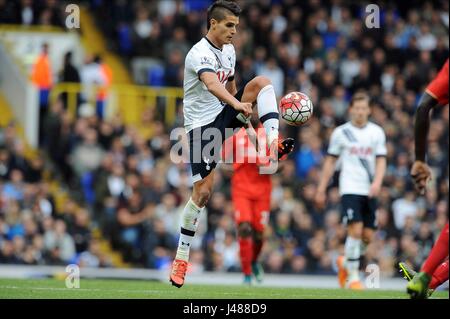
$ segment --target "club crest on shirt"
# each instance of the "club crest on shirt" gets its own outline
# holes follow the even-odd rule
[[[214,66],[214,61],[213,59],[209,57],[203,56],[202,58],[201,56],[200,63],[203,65],[208,64],[206,65]]]
[[[230,67],[233,68],[232,57],[230,56],[228,56],[229,64],[230,62]]]

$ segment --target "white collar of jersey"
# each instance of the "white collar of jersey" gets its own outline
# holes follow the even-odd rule
[[[205,36],[204,37],[211,47],[219,51],[221,51],[223,50],[219,48],[213,43]]]

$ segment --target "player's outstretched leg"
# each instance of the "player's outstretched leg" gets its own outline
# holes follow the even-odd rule
[[[439,265],[445,261],[449,254],[449,227],[447,223],[441,232],[438,238],[429,255],[422,266],[421,271],[427,273],[431,277],[439,266]]]
[[[449,247],[449,233],[448,222],[440,234],[440,235],[429,255],[422,267],[420,272],[414,276],[412,280],[408,282],[407,287],[407,291],[410,295],[412,299],[424,299],[428,297],[428,289],[433,276],[436,271],[440,265],[444,264],[445,268],[445,262],[448,257]]]
[[[448,256],[446,260],[437,268],[433,274],[432,279],[429,286],[429,291],[433,291],[438,287],[449,279],[449,261]]]
[[[249,82],[245,86],[243,95],[241,101],[244,102],[256,103],[257,107],[258,116],[265,130],[267,139],[267,145],[269,145],[270,153],[273,161],[275,161],[293,150],[294,140],[290,138],[279,142],[279,118],[278,105],[274,88],[269,78],[262,76],[257,76]]]
[[[440,265],[433,274],[432,278],[428,288],[427,296],[430,297],[435,290],[435,289],[448,280],[449,276],[449,261],[448,259]],[[417,272],[411,268],[408,264],[404,262],[400,262],[398,266],[399,266],[399,270],[402,275],[408,282],[412,280],[414,276],[416,276]]]

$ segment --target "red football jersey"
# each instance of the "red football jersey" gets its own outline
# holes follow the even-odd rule
[[[250,140],[245,129],[243,128],[233,135],[234,136],[225,142],[224,155],[226,162],[230,163],[232,159],[234,172],[231,180],[232,196],[245,197],[251,199],[259,199],[263,196],[271,196],[272,186],[271,179],[271,175],[267,174],[260,174],[260,168],[268,164],[268,147],[266,144],[266,135],[262,126],[257,130],[259,147],[264,147],[264,151],[257,152],[255,145]]]
[[[449,102],[449,58],[446,62],[436,77],[426,88],[426,92],[432,96],[437,99],[440,105],[447,105]]]

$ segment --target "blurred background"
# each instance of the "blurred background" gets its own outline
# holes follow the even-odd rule
[[[87,267],[168,269],[176,250],[180,214],[191,193],[191,172],[188,164],[175,164],[170,157],[170,131],[183,126],[182,101],[183,66],[186,53],[206,32],[206,9],[212,1],[192,0],[137,1],[114,0],[71,1],[41,0],[0,0],[0,265],[65,265],[72,263]],[[363,264],[377,263],[385,277],[398,277],[395,264],[404,259],[417,269],[428,254],[448,215],[448,105],[434,112],[430,128],[428,158],[434,177],[424,198],[415,194],[409,173],[414,151],[413,118],[418,99],[449,56],[449,1],[373,1],[380,9],[380,28],[368,28],[365,23],[367,2],[335,0],[251,0],[239,2],[243,10],[234,43],[237,55],[237,87],[257,75],[267,75],[272,81],[279,98],[289,91],[302,91],[312,98],[315,114],[307,125],[300,128],[281,126],[283,134],[297,139],[296,148],[286,163],[283,171],[273,176],[272,206],[262,258],[265,271],[269,273],[335,275],[335,259],[343,250],[345,231],[340,222],[340,205],[336,177],[329,189],[329,201],[325,210],[317,210],[312,202],[331,130],[346,121],[349,98],[355,90],[366,89],[373,99],[372,120],[383,127],[387,135],[388,169],[379,199],[378,229]],[[208,271],[238,272],[240,265],[230,192],[230,171],[217,169],[214,189],[191,250],[192,273]]]

